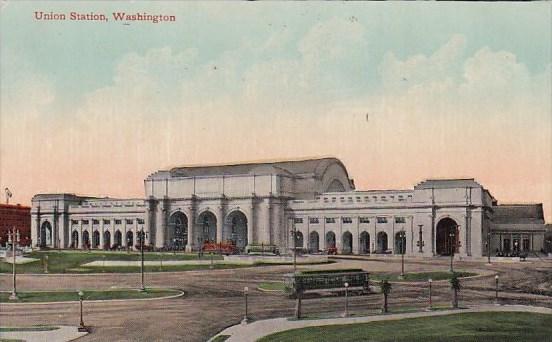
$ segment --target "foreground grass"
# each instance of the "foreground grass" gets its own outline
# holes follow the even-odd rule
[[[96,291],[97,290],[84,291],[84,300],[102,300],[125,299],[134,299],[155,298],[176,295],[180,293],[180,291],[169,289],[147,289],[144,292],[134,289],[128,290],[118,290]],[[0,293],[0,302],[7,303],[51,302],[78,301],[79,299],[77,291],[47,291],[43,292],[19,292],[18,294],[19,300],[13,301],[8,299],[11,293],[3,292]]]
[[[467,342],[478,341],[533,341],[537,342],[551,341],[552,331],[552,315],[514,312],[499,313],[495,312],[486,312],[484,313],[462,313],[444,316],[405,319],[357,324],[337,325],[296,329],[273,334],[260,339],[259,342],[290,341],[314,342],[325,341],[338,341],[342,342],[363,341],[445,341]]]

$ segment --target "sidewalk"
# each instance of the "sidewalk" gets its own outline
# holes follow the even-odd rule
[[[479,312],[493,311],[498,312],[526,312],[552,314],[552,309],[547,308],[516,305],[504,305],[500,306],[492,305],[483,305],[466,309],[407,313],[344,318],[336,318],[313,320],[309,320],[291,321],[286,318],[280,318],[257,321],[246,325],[237,324],[224,330],[212,338],[211,341],[218,335],[231,335],[227,342],[253,342],[264,336],[282,331],[299,328],[341,324],[349,324],[362,323],[410,318],[447,315],[460,313]]]
[[[28,342],[42,342],[46,341],[51,342],[62,342],[71,341],[82,336],[88,334],[85,332],[78,332],[77,327],[75,326],[59,326],[59,329],[46,331],[24,331],[4,332],[0,332],[0,339],[15,340],[22,340]]]

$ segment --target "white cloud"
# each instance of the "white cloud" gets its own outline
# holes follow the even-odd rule
[[[382,79],[383,86],[389,91],[397,91],[402,89],[406,89],[419,84],[445,81],[456,76],[466,44],[465,37],[461,35],[453,35],[450,40],[437,50],[431,56],[421,55],[416,55],[409,57],[404,60],[399,60],[393,52],[388,52],[380,66],[380,72]]]

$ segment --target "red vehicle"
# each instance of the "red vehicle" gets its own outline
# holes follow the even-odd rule
[[[218,243],[209,242],[205,242],[202,247],[202,250],[205,254],[205,252],[210,253],[215,253],[228,255],[232,254],[236,254],[240,251],[238,249],[232,241],[226,241]]]
[[[335,247],[330,247],[326,249],[326,254],[329,255],[335,255],[339,254],[337,252],[337,248]]]

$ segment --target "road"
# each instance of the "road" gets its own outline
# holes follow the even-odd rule
[[[259,283],[268,280],[280,280],[284,273],[292,271],[290,266],[272,266],[227,270],[209,270],[168,273],[150,273],[146,275],[147,285],[153,287],[168,287],[182,289],[187,295],[176,299],[94,303],[85,303],[85,323],[92,327],[92,333],[78,341],[204,341],[223,329],[240,321],[244,313],[243,287],[248,286],[250,290],[249,303],[250,316],[255,320],[293,315],[295,302],[279,293],[267,293],[255,290]],[[549,293],[552,282],[552,261],[542,261],[527,263],[496,264],[488,266],[481,262],[467,262],[457,261],[454,266],[459,270],[473,271],[486,276],[463,280],[460,301],[465,304],[493,303],[494,297],[494,274],[499,273],[501,288],[501,302],[552,307],[552,298],[538,293]],[[17,288],[21,291],[67,289],[105,289],[113,287],[138,287],[140,279],[140,274],[103,274],[99,275],[19,275]],[[0,318],[3,326],[15,326],[45,324],[78,325],[78,305],[71,303],[54,304],[36,304],[0,305]],[[425,283],[411,284],[394,283],[390,299],[390,310],[427,306],[427,287]],[[344,306],[344,296],[314,296],[303,301],[304,314],[319,316],[340,314]],[[392,258],[362,260],[340,260],[335,264],[314,266],[318,268],[360,267],[373,272],[400,272],[400,260]],[[378,311],[381,305],[381,294],[374,293],[369,295],[354,295],[350,297],[349,312],[361,314]],[[448,259],[421,259],[406,262],[406,271],[448,271]],[[448,305],[451,296],[448,281],[433,282],[433,302],[437,305]],[[0,277],[0,290],[11,290],[11,276],[3,273]]]

